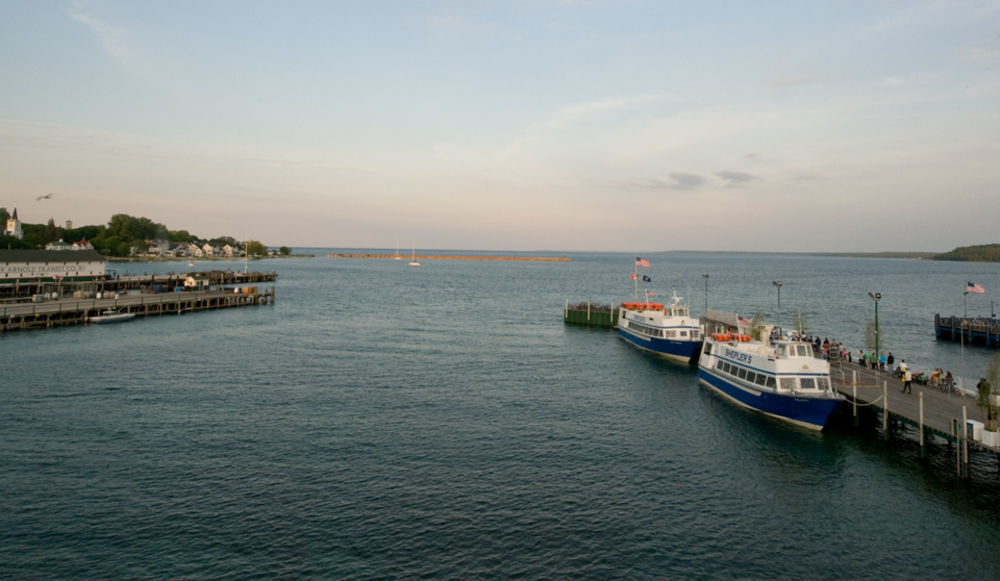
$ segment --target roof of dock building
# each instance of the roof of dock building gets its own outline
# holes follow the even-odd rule
[[[0,249],[0,263],[43,262],[106,262],[107,258],[94,250],[47,250],[25,249]]]

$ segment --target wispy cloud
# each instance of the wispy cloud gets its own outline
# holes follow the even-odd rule
[[[594,116],[609,112],[637,109],[650,104],[661,102],[669,97],[665,94],[648,94],[625,97],[619,97],[573,104],[565,106],[539,126],[551,129],[561,128]]]
[[[133,73],[141,73],[141,68],[139,55],[128,40],[125,31],[113,26],[105,21],[89,12],[85,3],[77,0],[72,5],[68,12],[69,17],[87,27],[96,38],[107,55],[121,67]]]
[[[631,187],[635,189],[659,191],[674,190],[692,190],[704,185],[706,179],[700,175],[687,173],[672,172],[665,178],[653,178],[646,181],[633,183]]]

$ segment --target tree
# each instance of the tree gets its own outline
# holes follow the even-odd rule
[[[6,229],[6,222],[11,216],[7,209],[4,207],[0,207],[0,230]]]
[[[247,242],[247,254],[250,256],[261,256],[266,255],[267,251],[267,247],[258,241],[252,240]]]
[[[41,235],[41,240],[44,245],[60,239],[62,235],[62,230],[55,225],[54,218],[50,218]]]
[[[285,246],[281,246],[278,253],[284,256],[287,256],[291,254],[291,250],[289,247]]]

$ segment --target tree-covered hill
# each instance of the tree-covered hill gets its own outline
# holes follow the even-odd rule
[[[935,255],[934,260],[964,261],[981,262],[1000,262],[1000,244],[990,244],[986,245],[982,245],[959,247],[949,252]]]
[[[232,245],[242,247],[243,243],[230,236],[222,236],[214,238],[202,238],[191,234],[185,230],[172,230],[145,217],[135,217],[124,214],[114,214],[106,225],[91,225],[72,228],[64,228],[56,225],[51,218],[46,225],[22,223],[23,239],[10,236],[0,236],[0,248],[21,249],[44,248],[46,244],[60,240],[69,243],[78,242],[85,239],[98,251],[108,256],[124,257],[134,253],[144,253],[150,245],[168,243],[172,245],[192,243],[200,245],[207,243],[214,246]],[[250,241],[249,248],[252,255],[266,253],[266,246],[256,241]],[[0,208],[0,224],[5,225],[10,215],[6,208]]]

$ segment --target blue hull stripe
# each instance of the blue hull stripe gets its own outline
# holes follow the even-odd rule
[[[840,404],[842,400],[838,399],[799,397],[789,395],[764,392],[750,392],[735,385],[700,368],[697,373],[702,382],[728,397],[749,408],[815,429],[822,429],[833,412]]]
[[[697,353],[701,345],[701,341],[681,341],[658,338],[647,337],[640,335],[635,335],[621,328],[617,329],[621,337],[638,348],[669,357],[688,360]]]

